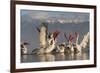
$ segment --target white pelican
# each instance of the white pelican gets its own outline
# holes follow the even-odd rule
[[[24,45],[29,45],[29,43],[23,42],[25,43],[21,43],[21,54],[27,54],[28,51],[26,46]]]
[[[66,44],[65,42],[61,43],[63,44],[57,45],[57,50],[55,51],[61,53],[65,52]]]
[[[49,39],[48,37],[48,42],[47,49],[46,47],[44,51],[46,52],[44,53],[49,53],[53,51],[56,47],[56,43],[57,43],[56,39],[60,32],[56,31],[52,33],[51,32]]]
[[[65,50],[67,51],[74,52],[73,44],[72,40],[73,42],[74,36],[73,38],[71,34],[70,33],[68,39],[65,32],[64,35],[64,36],[68,42],[68,43]]]
[[[82,49],[86,48],[86,47],[89,42],[89,32],[86,33],[83,38],[80,44],[78,43],[79,39],[79,33],[75,32],[75,40],[76,38],[74,45],[72,41],[74,39],[71,34],[70,34],[68,39],[65,33],[64,34],[64,35],[68,42],[67,49],[70,49],[72,53],[73,52],[81,52],[82,50]]]
[[[74,49],[73,44],[70,40],[69,43],[67,45],[66,49],[70,51],[70,52],[74,52]]]
[[[47,30],[47,25],[42,25],[40,29],[38,27],[37,30],[38,30],[40,35],[39,34],[40,38],[40,48],[33,50],[32,53],[41,54],[46,53],[50,53],[55,49],[56,45],[56,38],[60,32],[56,31],[51,33],[51,34],[48,35]]]
[[[75,36],[76,34],[76,40],[74,46],[74,50],[77,52],[81,52],[82,50],[82,49],[86,48],[89,42],[89,34],[90,36],[89,32],[86,33],[83,38],[80,44],[78,43],[79,35],[76,31]]]
[[[50,37],[48,40],[48,44],[47,48],[45,48],[44,52],[46,53],[50,53],[51,52],[55,49],[56,45],[56,38],[55,40],[52,33]]]

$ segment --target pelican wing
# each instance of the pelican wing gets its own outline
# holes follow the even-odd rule
[[[55,31],[54,33],[53,31],[53,35],[54,39],[58,36],[60,32],[59,31]]]
[[[66,33],[64,33],[64,36],[67,41],[69,41],[66,35]]]
[[[82,42],[80,44],[81,49],[82,48],[86,48],[88,46],[90,33],[88,31],[84,36]]]

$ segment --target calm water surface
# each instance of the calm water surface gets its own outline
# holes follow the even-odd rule
[[[75,53],[77,54],[73,53],[59,53],[51,54],[53,53],[45,54],[36,55],[38,54],[25,55],[22,55],[21,58],[21,62],[24,63],[37,62],[46,62],[59,61],[65,61],[78,60],[88,60],[89,58],[89,51],[85,51],[81,53]]]

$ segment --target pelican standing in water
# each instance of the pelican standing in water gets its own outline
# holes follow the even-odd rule
[[[29,45],[29,43],[25,42],[23,43],[21,43],[21,54],[27,54],[28,51],[26,45]]]

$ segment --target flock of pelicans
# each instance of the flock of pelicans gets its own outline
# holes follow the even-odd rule
[[[86,48],[88,46],[89,42],[89,32],[86,33],[83,37],[82,42],[81,40],[79,44],[79,33],[77,32],[75,32],[75,36],[74,37],[70,34],[67,36],[65,32],[64,35],[65,39],[66,37],[67,43],[63,42],[62,43],[58,45],[57,42],[57,36],[61,33],[58,31],[54,31],[56,32],[53,32],[47,35],[47,45],[44,49],[44,47],[37,48],[30,53],[33,54],[37,54],[52,53],[57,53],[72,52],[77,53],[82,52],[82,49]],[[25,43],[21,43],[21,50],[22,54],[27,54],[27,49],[26,45],[30,45],[28,43],[24,42]]]
[[[82,49],[86,48],[87,45],[89,41],[89,32],[84,35],[83,39],[80,44],[78,43],[79,35],[76,31],[75,35],[76,33],[76,39],[75,37],[76,41],[74,42],[72,42],[73,38],[70,34],[68,39],[64,33],[65,38],[69,41],[68,42],[67,44],[64,42],[59,45],[55,44],[57,43],[56,39],[58,39],[56,37],[58,36],[54,37],[54,34],[51,34],[48,40],[48,46],[49,47],[45,48],[40,47],[42,48],[38,48],[32,51],[32,53],[35,53],[40,54],[45,53],[58,52],[60,53],[65,52],[81,52],[82,50]],[[26,43],[22,43],[21,45],[22,53],[23,51],[26,55],[27,52],[27,48],[26,45],[30,45],[29,44],[25,42]],[[56,35],[58,35],[58,32],[55,32]]]

